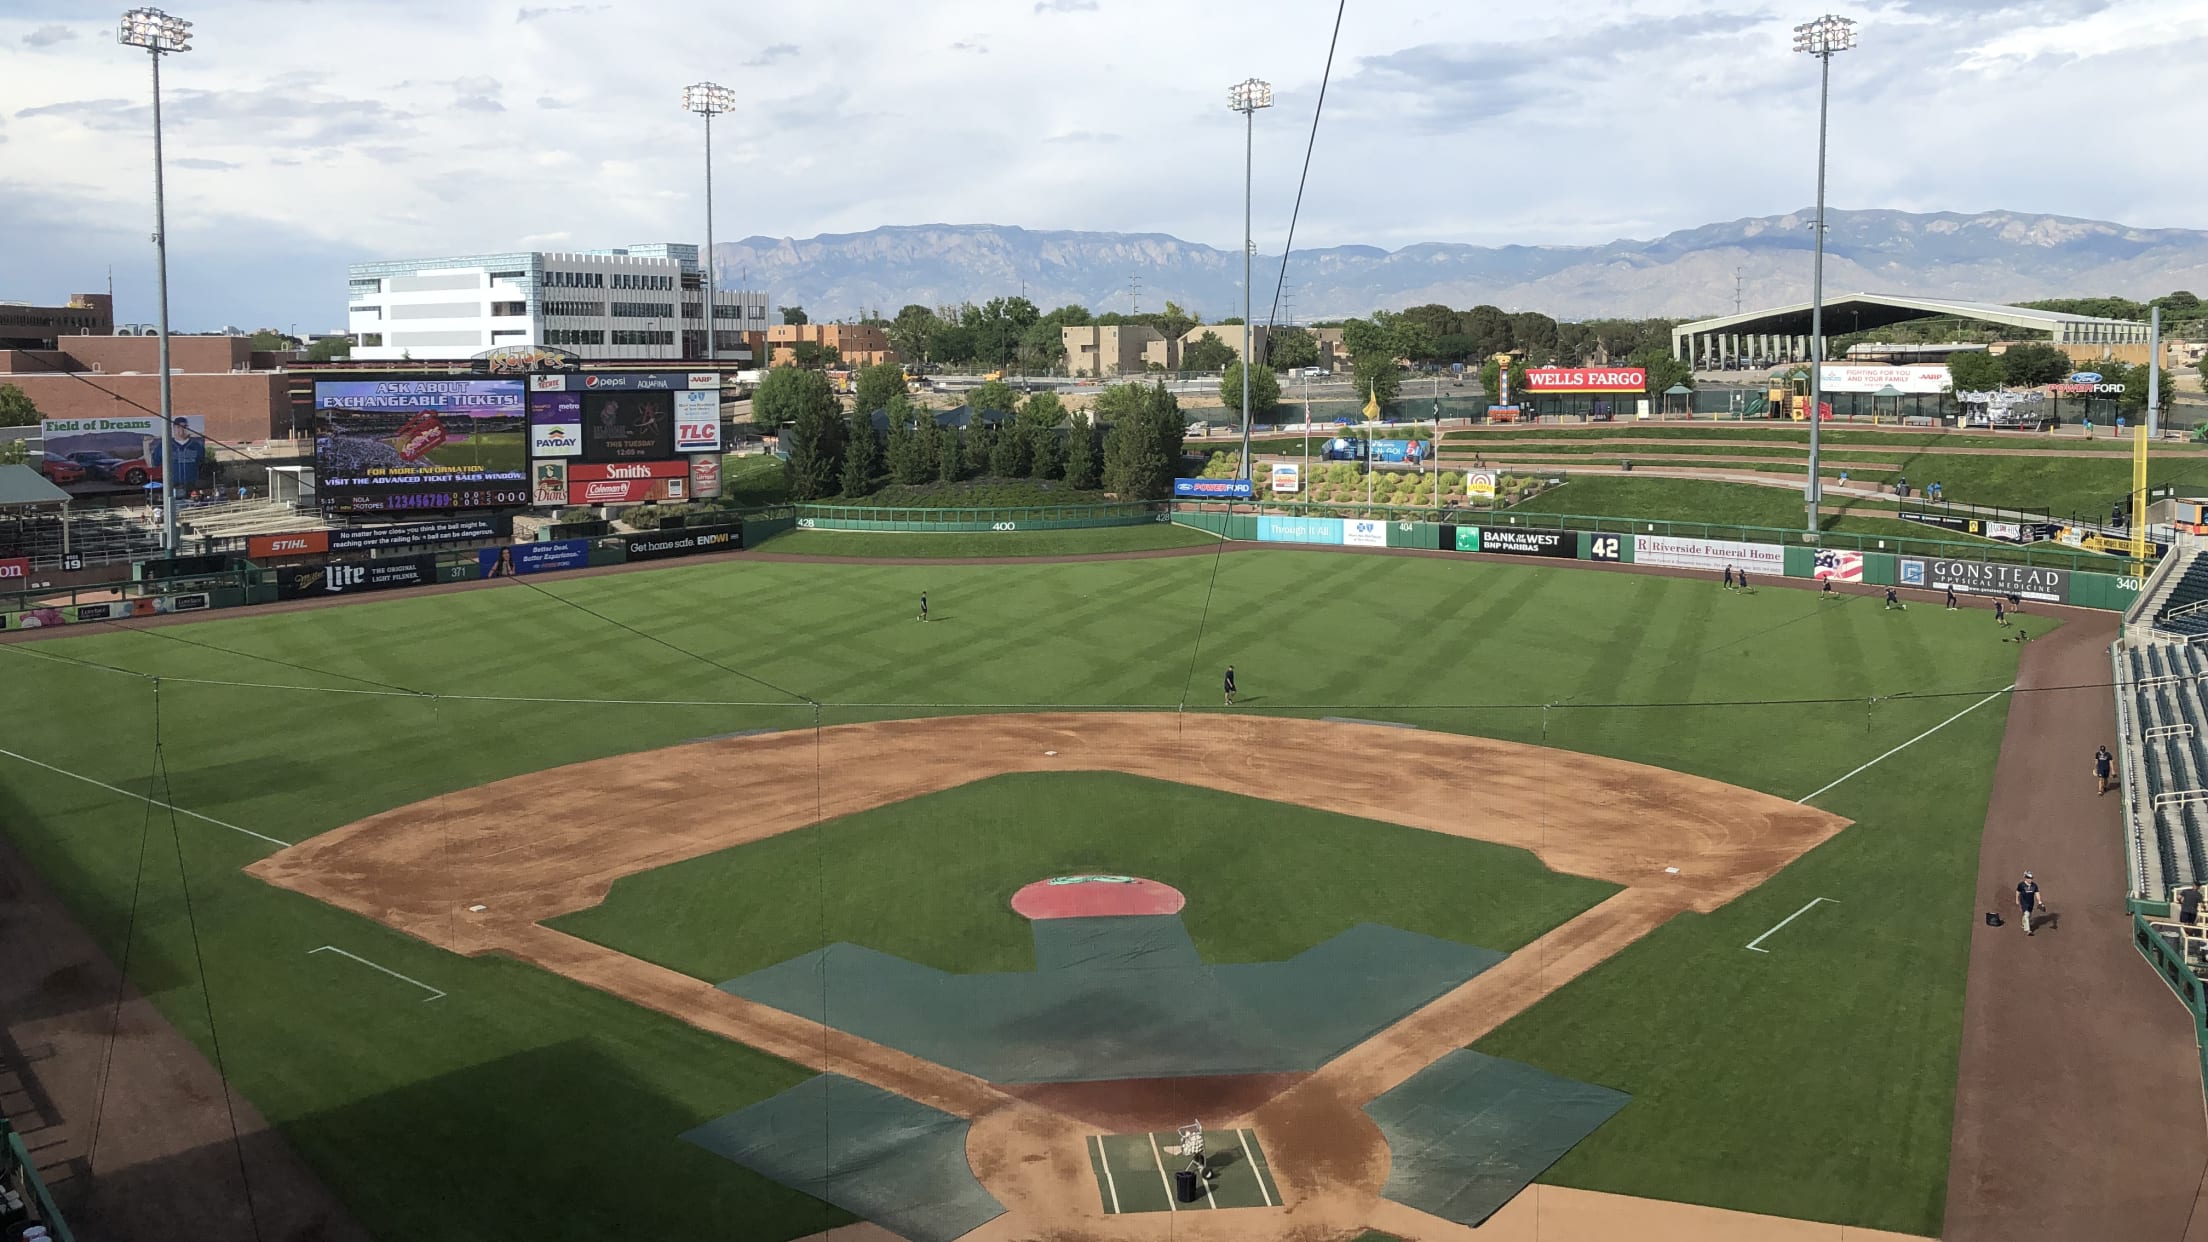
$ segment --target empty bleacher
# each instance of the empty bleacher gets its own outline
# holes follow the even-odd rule
[[[2159,587],[2152,611],[2152,625],[2158,631],[2187,639],[2208,636],[2208,558],[2194,551],[2181,566],[2167,576],[2166,582]]]
[[[2138,897],[2150,901],[2165,901],[2176,887],[2208,879],[2208,697],[2201,684],[2208,675],[2208,655],[2188,642],[2159,639],[2129,642],[2117,650],[2115,661],[2131,888]]]

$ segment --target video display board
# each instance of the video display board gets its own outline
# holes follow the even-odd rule
[[[582,443],[581,462],[596,464],[618,464],[674,460],[674,393],[669,391],[591,391],[581,392]]]
[[[317,500],[325,510],[344,512],[390,512],[518,506],[529,503],[527,467],[529,431],[524,379],[419,378],[315,382]]]

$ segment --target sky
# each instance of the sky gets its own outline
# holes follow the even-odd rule
[[[1227,108],[1227,86],[1250,75],[1273,82],[1277,106],[1255,117],[1254,227],[1260,248],[1277,252],[1288,228],[1337,6],[1334,0],[825,0],[767,7],[701,0],[522,5],[464,0],[178,0],[195,46],[162,64],[173,319],[179,330],[266,326],[320,332],[342,327],[345,262],[508,249],[578,249],[704,237],[703,122],[680,109],[681,85],[711,79],[734,89],[740,105],[713,127],[716,238],[810,236],[894,224],[965,223],[1170,234],[1232,249],[1241,228],[1243,121]],[[1814,201],[1817,62],[1789,51],[1792,24],[1816,15],[1745,0],[1582,0],[1538,6],[1480,0],[1348,0],[1296,235],[1298,245],[1590,244],[1799,209]],[[2055,213],[2150,227],[2208,227],[2208,170],[2193,117],[2208,51],[2208,0],[1880,0],[1841,10],[1859,21],[1859,47],[1834,61],[1829,201],[1836,207]],[[49,303],[114,282],[121,321],[154,317],[149,57],[113,42],[114,16],[78,0],[0,0],[0,298]]]

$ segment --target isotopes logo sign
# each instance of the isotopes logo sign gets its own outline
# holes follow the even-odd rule
[[[30,562],[28,558],[9,558],[0,560],[0,581],[27,579],[30,569]]]

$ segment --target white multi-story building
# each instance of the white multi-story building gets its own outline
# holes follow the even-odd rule
[[[699,247],[690,244],[658,243],[578,252],[523,252],[354,264],[349,267],[348,323],[357,343],[350,357],[361,360],[464,360],[492,349],[534,346],[558,347],[590,360],[700,360],[707,357]],[[729,362],[752,362],[745,332],[766,332],[770,301],[764,292],[723,289],[715,291],[719,357]]]

